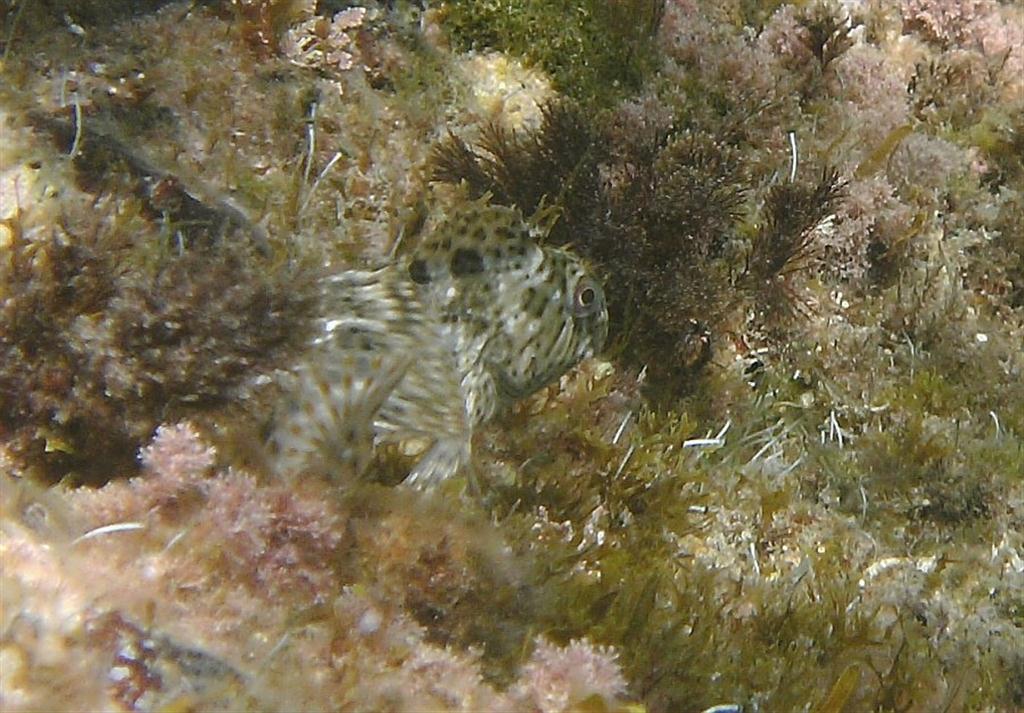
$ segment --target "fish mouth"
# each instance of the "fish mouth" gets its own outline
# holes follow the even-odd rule
[[[490,369],[499,397],[505,400],[518,400],[527,397],[551,381],[546,375],[539,375],[524,383],[517,382],[510,378],[507,373],[499,369]]]
[[[529,396],[544,387],[556,381],[585,359],[594,355],[596,349],[591,345],[581,350],[574,352],[571,360],[557,364],[525,381],[512,379],[506,371],[492,364],[488,369],[496,387],[499,397],[506,400],[518,400]]]
[[[598,317],[598,323],[592,331],[591,345],[587,352],[582,358],[586,358],[595,354],[601,353],[604,349],[606,345],[609,332],[608,313],[605,309]]]

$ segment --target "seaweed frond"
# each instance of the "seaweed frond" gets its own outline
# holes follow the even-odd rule
[[[856,24],[849,18],[841,15],[842,10],[834,3],[823,2],[811,6],[800,19],[800,23],[807,31],[809,48],[817,60],[822,71],[852,47],[854,42],[850,35]]]
[[[793,305],[797,301],[787,282],[793,274],[809,269],[816,259],[815,235],[829,219],[843,191],[843,183],[837,170],[825,167],[817,183],[784,183],[773,186],[766,195],[763,210],[764,218],[752,241],[744,269],[736,280],[736,285],[754,295],[754,302],[762,304],[768,309]]]
[[[526,215],[535,212],[542,204],[549,205],[565,200],[571,202],[579,196],[582,183],[591,192],[596,191],[595,156],[596,143],[593,129],[584,118],[580,107],[571,101],[553,101],[541,107],[542,119],[539,129],[531,132],[515,132],[496,123],[484,125],[477,145],[471,147],[461,139],[451,134],[434,148],[432,155],[432,181],[453,184],[464,180],[473,199],[488,194],[495,203],[518,206]]]

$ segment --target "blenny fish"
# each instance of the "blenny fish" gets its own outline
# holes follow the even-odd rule
[[[378,269],[344,271],[321,280],[322,315],[308,357],[290,374],[290,403],[275,434],[279,465],[285,472],[316,471],[342,479],[360,477],[371,464],[374,443],[417,438],[431,442],[405,481],[418,488],[428,487],[453,474],[469,463],[472,430],[502,409],[542,388],[603,347],[608,331],[608,314],[601,285],[580,259],[567,250],[542,245],[540,232],[525,221],[517,209],[474,202],[445,217],[408,256]]]

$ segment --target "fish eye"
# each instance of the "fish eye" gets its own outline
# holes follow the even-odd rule
[[[586,277],[580,280],[575,289],[573,299],[573,311],[575,315],[580,317],[592,315],[597,312],[600,307],[600,288],[591,280]]]

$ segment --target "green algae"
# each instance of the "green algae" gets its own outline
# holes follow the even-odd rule
[[[449,0],[440,7],[442,23],[458,49],[494,49],[522,57],[541,67],[550,74],[558,89],[584,103],[607,106],[612,101],[638,89],[657,64],[654,39],[663,9],[662,0],[634,0],[612,3],[598,1],[568,4],[551,3],[538,0]]]

